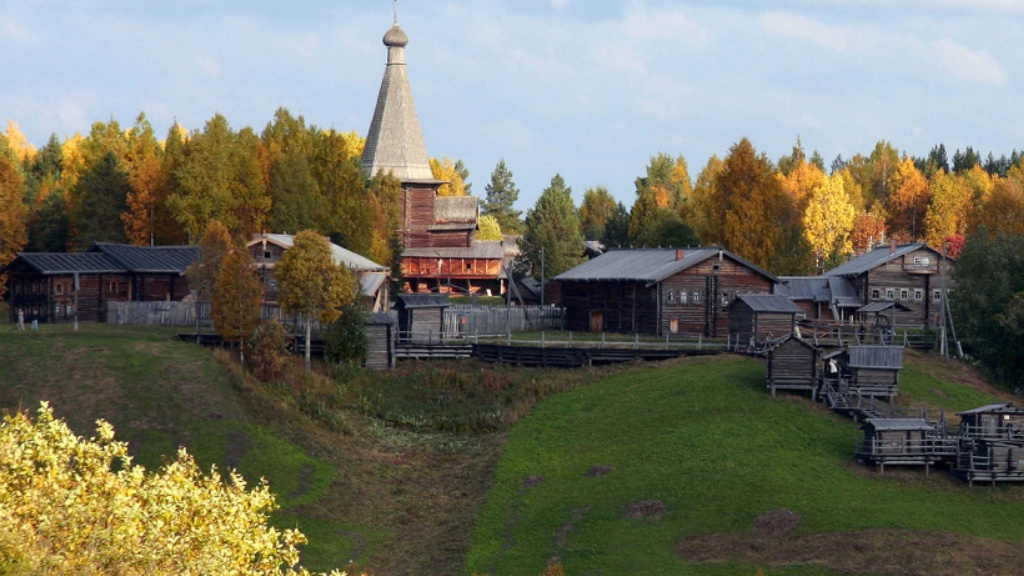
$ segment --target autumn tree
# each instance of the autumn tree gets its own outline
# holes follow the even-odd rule
[[[713,155],[698,175],[693,193],[692,209],[688,220],[699,238],[701,243],[707,245],[714,242],[710,239],[716,232],[720,222],[717,217],[721,214],[712,202],[718,195],[716,184],[717,178],[725,166],[721,159]]]
[[[316,227],[319,213],[326,207],[321,205],[317,183],[310,162],[313,152],[313,140],[302,116],[293,117],[287,109],[279,108],[275,112],[273,121],[266,126],[261,137],[261,142],[266,151],[269,176],[268,187],[271,203],[269,222],[271,229],[279,231],[294,231]]]
[[[134,126],[128,133],[128,144],[126,154],[126,162],[129,190],[126,200],[126,210],[119,216],[124,226],[124,234],[128,243],[136,245],[156,244],[156,220],[159,198],[158,193],[162,178],[163,150],[155,136],[152,127],[144,115],[140,114]]]
[[[825,178],[810,192],[803,218],[804,233],[816,260],[816,268],[819,273],[840,263],[840,258],[852,251],[851,234],[854,224],[855,212],[843,187],[844,180],[841,175],[835,174]]]
[[[851,248],[855,254],[862,254],[886,242],[887,228],[884,217],[876,211],[869,212],[863,211],[855,216],[851,236]]]
[[[931,246],[938,247],[946,237],[965,234],[972,214],[973,203],[972,192],[964,178],[940,170],[935,172],[929,182],[928,203],[924,224],[925,230],[924,239]]]
[[[443,159],[429,158],[429,164],[434,178],[446,182],[437,188],[437,196],[464,196],[468,195],[467,187],[463,177],[463,172],[468,173],[457,168],[457,163],[448,157],[441,158]],[[458,165],[463,164],[459,160]]]
[[[757,265],[779,274],[799,274],[809,263],[808,251],[800,225],[800,216],[774,173],[770,162],[764,154],[758,154],[750,142],[745,138],[731,148],[715,181],[712,195],[704,200],[713,208],[707,214],[707,237],[701,239],[719,244]]]
[[[262,283],[254,272],[250,255],[244,244],[239,242],[224,255],[217,270],[215,286],[211,302],[211,316],[214,328],[225,342],[239,342],[239,355],[241,364],[245,366],[246,339],[251,336],[260,322],[260,310],[262,302]]]
[[[385,174],[382,170],[368,182],[367,189],[367,197],[371,207],[371,218],[368,223],[371,232],[369,258],[375,262],[388,263],[394,263],[400,256],[398,250],[401,246],[400,242],[396,242],[397,231],[402,228],[400,199],[402,194],[401,183],[390,172]],[[392,271],[397,270],[392,264]]]
[[[996,182],[988,198],[977,212],[976,220],[972,229],[972,233],[983,233],[991,237],[1006,235],[1024,235],[1024,171],[1017,167],[1013,167],[1008,173],[1006,178],[1001,179]]]
[[[583,237],[579,221],[571,195],[571,190],[560,175],[556,174],[537,200],[535,207],[528,211],[525,220],[525,229],[520,245],[524,258],[530,263],[533,277],[540,279],[542,271],[548,279],[576,266],[583,260]]]
[[[484,215],[479,217],[477,224],[478,228],[475,238],[482,241],[501,241],[503,238],[502,231],[496,218],[488,215]]]
[[[200,258],[186,270],[186,275],[189,281],[190,288],[193,292],[196,309],[196,338],[198,344],[200,337],[200,329],[199,306],[201,302],[211,300],[214,295],[218,272],[224,258],[230,250],[232,245],[231,235],[226,226],[216,220],[211,220],[207,224],[199,244],[200,252]]]
[[[22,200],[24,180],[16,163],[15,155],[9,147],[5,136],[0,136],[0,268],[10,263],[23,248],[27,240],[26,232],[26,210]],[[0,275],[0,298],[6,293],[6,275]]]
[[[491,175],[489,183],[485,186],[486,196],[482,203],[482,214],[494,216],[498,221],[503,231],[510,234],[518,233],[522,230],[521,212],[513,209],[513,206],[518,199],[519,191],[514,182],[512,173],[506,165],[504,160],[500,160]]]
[[[677,210],[681,203],[689,200],[692,195],[692,187],[685,159],[681,156],[674,158],[664,153],[660,153],[650,159],[644,176],[637,178],[635,182],[637,196],[647,193],[651,195],[655,203],[659,207]]]
[[[375,228],[366,224],[375,220],[374,203],[368,201],[367,178],[359,157],[363,144],[357,135],[331,131],[314,133],[314,157],[312,165],[312,172],[318,186],[323,207],[318,211],[317,228],[331,237],[333,241],[358,254],[369,256]]]
[[[274,275],[278,285],[278,301],[283,310],[302,319],[305,325],[305,368],[308,372],[311,368],[310,345],[311,341],[312,323],[316,321],[322,324],[329,324],[337,320],[341,313],[341,309],[356,298],[358,286],[354,273],[342,265],[334,264],[329,244],[326,238],[312,230],[305,230],[295,235],[293,247],[285,251],[275,268]]]
[[[916,241],[923,238],[925,229],[924,222],[926,212],[928,205],[928,182],[915,166],[912,160],[908,157],[897,165],[891,180],[891,190],[885,204],[889,217],[889,231],[892,236],[911,241]]]
[[[578,212],[581,228],[585,239],[598,240],[604,236],[605,227],[615,211],[616,202],[605,186],[598,187],[588,188],[584,193]]]
[[[151,574],[230,574],[245,576],[309,575],[299,564],[298,546],[307,540],[294,529],[278,530],[269,525],[269,514],[277,508],[273,492],[265,481],[250,489],[240,475],[230,470],[225,478],[213,468],[205,475],[184,448],[153,472],[132,463],[127,443],[114,440],[114,429],[107,421],[98,421],[94,437],[86,439],[77,435],[43,402],[33,418],[23,412],[3,416],[0,429],[0,553],[4,574],[117,574],[127,576]]]

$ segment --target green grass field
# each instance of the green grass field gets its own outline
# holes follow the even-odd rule
[[[940,472],[895,472],[881,476],[852,462],[852,447],[859,433],[855,424],[797,396],[770,397],[763,388],[763,366],[755,360],[722,357],[627,371],[588,386],[545,400],[511,431],[486,504],[475,528],[465,570],[470,573],[540,574],[550,562],[561,562],[567,574],[753,574],[758,567],[771,574],[829,574],[828,562],[765,564],[726,552],[713,563],[688,563],[676,549],[685,538],[716,534],[749,535],[757,516],[782,508],[801,515],[795,535],[833,534],[873,529],[950,532],[988,539],[1017,542],[1024,536],[1022,489],[1016,486],[974,490]],[[952,409],[961,409],[990,401],[990,397],[927,376],[912,367],[904,397],[942,395]],[[649,515],[630,519],[631,506]]]

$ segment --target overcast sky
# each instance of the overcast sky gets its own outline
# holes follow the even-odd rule
[[[399,0],[397,20],[411,39],[406,53],[409,78],[429,155],[464,160],[475,193],[481,196],[497,161],[505,159],[521,192],[519,208],[529,208],[555,173],[562,173],[578,202],[586,188],[603,185],[629,206],[635,195],[634,181],[657,152],[685,156],[693,179],[713,154],[722,157],[743,136],[773,161],[790,151],[798,136],[809,153],[817,149],[826,160],[870,152],[877,140],[889,140],[898,150],[922,157],[938,142],[952,151],[969,146],[999,156],[1024,147],[1021,80],[1024,73],[1024,0],[801,0],[779,1],[705,0]],[[37,147],[55,132],[60,138],[88,131],[92,122],[114,119],[128,127],[144,111],[162,138],[175,119],[191,131],[219,112],[237,129],[250,125],[260,132],[281,105],[318,127],[367,133],[387,55],[380,40],[394,19],[390,0],[0,0],[0,122],[13,119]]]

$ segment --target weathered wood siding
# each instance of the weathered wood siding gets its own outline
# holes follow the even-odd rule
[[[566,308],[566,329],[573,331],[601,331],[631,333],[656,333],[658,324],[658,293],[656,288],[648,288],[641,282],[631,281],[595,282],[562,281],[561,286],[561,304]],[[600,324],[600,330],[594,330]]]
[[[368,344],[365,366],[372,369],[383,370],[393,368],[395,364],[393,324],[367,324],[365,328]]]
[[[818,351],[814,347],[795,338],[790,338],[769,352],[766,363],[766,382],[769,387],[797,387],[809,389],[814,389],[818,381]]]
[[[898,369],[867,368],[861,367],[850,367],[851,378],[848,390],[852,394],[859,394],[864,396],[881,397],[896,397],[898,390]]]
[[[403,188],[402,215],[406,230],[410,235],[407,241],[411,241],[415,238],[418,239],[420,234],[426,233],[427,229],[435,223],[434,206],[435,189],[430,186],[421,186],[413,184],[406,184]],[[410,247],[429,247],[429,243],[425,244],[419,243],[406,243]]]
[[[941,285],[939,277],[939,258],[934,251],[922,248],[895,259],[855,278],[854,284],[860,294],[865,295],[864,304],[876,300],[894,300],[907,307],[909,311],[896,311],[896,325],[911,327],[931,327],[936,325],[936,316],[941,313],[941,300],[936,301],[934,291],[940,289]],[[950,281],[949,272],[943,264],[947,285]]]

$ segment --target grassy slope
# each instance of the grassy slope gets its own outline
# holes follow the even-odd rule
[[[768,397],[763,388],[763,367],[758,361],[718,358],[629,371],[543,402],[511,431],[493,486],[474,533],[466,571],[502,574],[539,574],[550,560],[560,559],[568,574],[752,574],[757,566],[741,561],[707,564],[687,563],[674,551],[681,538],[711,533],[749,533],[756,516],[781,507],[801,514],[798,535],[877,528],[948,531],[998,540],[1019,541],[1024,535],[1024,502],[1016,485],[994,490],[972,490],[942,473],[895,472],[880,476],[852,462],[852,446],[859,433],[854,423],[794,396]],[[903,395],[906,404],[926,403],[959,410],[990,401],[990,396],[925,375],[925,369],[912,366],[906,373]],[[663,501],[667,511],[660,521],[627,519],[624,512],[631,503],[653,500]],[[821,566],[771,566],[770,574],[823,574]],[[610,466],[613,470],[599,477],[586,474],[595,466]]]

